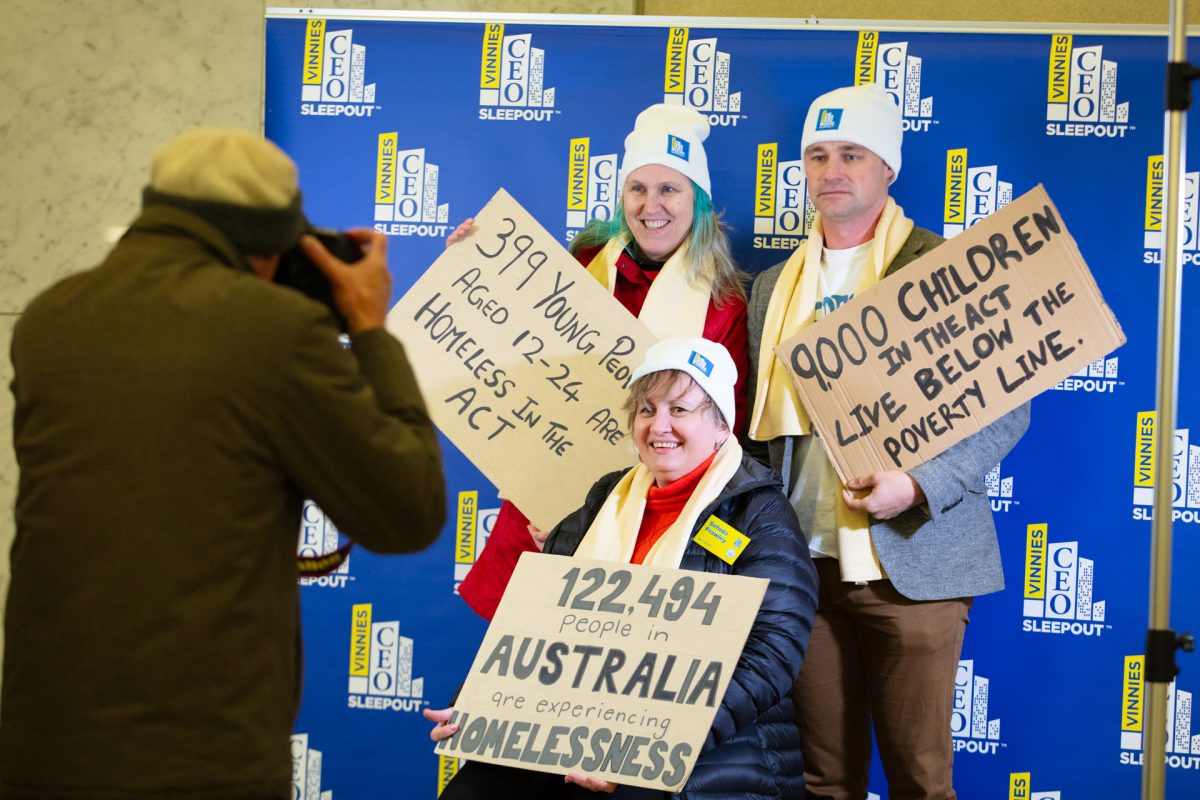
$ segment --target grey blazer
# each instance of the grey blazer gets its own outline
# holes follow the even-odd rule
[[[928,501],[889,520],[872,520],[869,532],[881,563],[897,591],[913,600],[936,600],[980,595],[1004,589],[998,540],[983,479],[1020,438],[1030,423],[1028,402],[909,472],[924,492]],[[752,374],[757,374],[759,350],[768,303],[785,263],[781,263],[759,274],[754,280],[748,307],[748,335]],[[943,242],[943,237],[916,227],[886,271],[885,278]],[[790,474],[794,448],[799,437],[780,437],[767,443],[769,463],[780,473],[789,494],[795,482]],[[757,382],[751,381],[751,393]]]

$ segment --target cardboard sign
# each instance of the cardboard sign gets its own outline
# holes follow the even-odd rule
[[[460,731],[434,748],[439,754],[559,774],[582,773],[622,784],[679,791],[689,776],[727,688],[769,583],[763,579],[524,553],[458,696],[452,721]]]
[[[622,409],[631,375],[655,337],[607,292],[502,188],[475,218],[475,232],[445,251],[390,311],[386,328],[403,342],[434,422],[508,499],[512,501],[539,527],[547,531],[582,504],[597,478],[637,461]]]
[[[892,275],[775,349],[793,375],[799,396],[843,481],[879,470],[907,470],[930,459],[1125,342],[1124,334],[1104,301],[1074,241],[1041,185]]]

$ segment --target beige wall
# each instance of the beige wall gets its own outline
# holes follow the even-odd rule
[[[643,13],[648,15],[677,16],[732,16],[778,18],[929,20],[1008,22],[1057,22],[1127,24],[1167,24],[1169,3],[1165,0],[1132,2],[1128,0],[1010,0],[1000,3],[954,3],[947,0],[828,0],[765,0],[722,2],[718,0],[640,0]],[[1200,24],[1200,7],[1193,1],[1188,14],[1189,23]]]
[[[6,0],[5,25],[0,28],[0,134],[0,174],[4,188],[0,196],[0,347],[6,355],[12,327],[28,300],[59,277],[95,264],[109,247],[111,231],[126,225],[136,212],[150,154],[156,145],[186,127],[199,124],[260,128],[264,3],[259,0],[89,0]],[[960,16],[959,6],[937,0],[835,2],[831,0],[734,0],[428,0],[404,3],[363,0],[321,0],[316,7],[505,11],[586,14],[602,13],[695,16],[823,17],[833,19],[952,19]],[[1166,22],[1166,3],[1011,0],[967,13],[963,18],[1026,21],[1049,14],[1058,22]],[[12,395],[0,390],[0,594],[7,594],[7,555],[13,530],[11,510],[17,475],[11,448]],[[7,386],[12,369],[6,356],[0,359],[0,382]],[[1190,20],[1200,20],[1194,3]]]

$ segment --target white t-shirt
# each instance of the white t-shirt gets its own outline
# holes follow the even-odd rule
[[[793,454],[792,474],[796,476],[794,487],[789,498],[798,515],[802,530],[806,533],[813,557],[838,557],[838,528],[835,521],[836,502],[842,487],[840,480],[814,430],[812,435],[802,437]],[[863,270],[867,267],[872,241],[842,251],[823,248],[818,283],[817,319],[822,318],[853,298]]]

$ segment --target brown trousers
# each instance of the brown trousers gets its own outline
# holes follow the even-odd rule
[[[819,602],[807,655],[793,691],[805,765],[805,778],[809,800],[863,800],[867,795],[873,726],[891,800],[956,800],[952,779],[953,748],[950,728],[954,681],[971,603],[970,598],[928,602],[911,601],[898,593],[887,579],[863,585],[842,582],[836,559],[815,559],[820,579]]]

